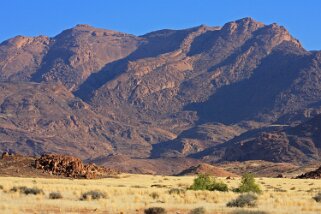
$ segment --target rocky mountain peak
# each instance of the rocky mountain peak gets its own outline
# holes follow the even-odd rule
[[[284,41],[290,42],[294,44],[296,46],[300,48],[303,48],[300,42],[292,36],[286,28],[277,24],[278,23],[273,23],[269,25],[268,25],[262,30],[264,33],[265,34],[269,34],[274,36],[274,40],[276,41],[276,40],[280,43]]]
[[[84,24],[78,24],[73,28],[84,29],[90,29],[95,27],[90,26],[92,25]]]
[[[250,33],[255,31],[260,28],[264,26],[264,24],[260,22],[258,22],[253,19],[249,17],[226,23],[222,28],[223,33],[224,32],[228,32],[230,34],[235,33],[233,32],[243,33],[247,32]]]

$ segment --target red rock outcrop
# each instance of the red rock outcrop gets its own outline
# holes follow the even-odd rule
[[[108,175],[117,173],[117,172],[107,168],[93,164],[88,164],[86,165],[78,158],[71,156],[55,154],[45,154],[35,160],[35,167],[42,170],[47,173],[53,174],[54,175],[70,177],[75,178],[81,178],[92,179]]]

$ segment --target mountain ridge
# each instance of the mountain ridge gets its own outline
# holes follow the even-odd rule
[[[299,124],[303,124],[320,113],[321,87],[321,51],[308,51],[283,27],[275,23],[267,25],[249,17],[229,22],[220,27],[213,27],[204,25],[178,30],[167,29],[155,31],[139,36],[97,28],[82,24],[66,30],[51,38],[45,36],[33,37],[18,36],[0,43],[0,78],[3,94],[0,103],[3,108],[1,133],[3,138],[0,142],[1,150],[13,150],[27,154],[38,155],[46,151],[53,152],[62,152],[93,160],[101,157],[120,154],[135,158],[181,158],[194,157],[206,162],[224,161],[227,156],[226,152],[232,142],[236,142],[242,136],[263,130],[274,124],[284,124],[295,128]],[[264,159],[270,161],[290,162],[297,159],[296,155],[306,162],[311,160],[306,149],[300,146],[296,152],[278,158],[276,154]],[[234,145],[236,154],[234,160],[252,160],[253,156],[246,151],[238,148],[240,141]],[[41,122],[41,118],[57,125],[50,129],[57,134],[51,140],[39,134],[48,130],[48,124]],[[321,160],[318,149],[311,144],[314,149],[314,160]],[[257,148],[255,145],[249,149],[255,154]],[[266,152],[273,150],[272,146],[262,149]],[[83,136],[74,137],[78,142],[71,138],[81,132]],[[59,88],[62,94],[56,94],[55,87]],[[64,105],[72,102],[77,106]],[[55,121],[55,113],[60,121]],[[26,113],[33,109],[33,114]],[[74,127],[69,125],[80,123]],[[299,160],[294,163],[303,164]],[[6,138],[10,138],[11,145]]]

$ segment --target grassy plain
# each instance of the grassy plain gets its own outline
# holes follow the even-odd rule
[[[193,209],[200,207],[204,207],[207,213],[260,213],[254,211],[261,211],[265,213],[312,213],[321,213],[321,204],[312,199],[321,189],[321,180],[306,180],[279,178],[256,178],[256,182],[262,187],[263,194],[259,195],[258,202],[258,206],[254,208],[232,208],[226,207],[226,203],[236,198],[239,194],[231,191],[227,192],[194,191],[190,190],[184,192],[170,191],[174,188],[185,189],[193,183],[194,176],[178,177],[164,176],[121,174],[119,177],[94,180],[48,179],[42,178],[26,178],[0,177],[0,184],[3,188],[0,191],[0,213],[119,213],[143,213],[145,208],[154,207],[164,207],[168,213],[188,213]],[[43,190],[43,194],[37,195],[26,195],[22,193],[9,191],[14,187],[20,187],[18,186],[36,187]],[[82,194],[89,191],[97,191],[105,192],[106,198],[95,200],[80,200]],[[238,186],[240,178],[228,180],[225,178],[217,178],[228,184],[229,188],[234,188]],[[49,198],[50,192],[60,192],[64,198],[54,200]]]

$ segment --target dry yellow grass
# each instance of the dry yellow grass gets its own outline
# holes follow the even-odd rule
[[[238,193],[228,192],[190,191],[180,194],[169,194],[171,188],[186,188],[192,184],[194,177],[190,176],[186,177],[181,177],[142,175],[135,175],[123,174],[116,178],[110,178],[98,180],[43,179],[44,178],[22,178],[0,177],[0,184],[4,187],[0,192],[0,213],[142,213],[145,208],[158,206],[163,207],[170,213],[187,213],[191,210],[198,207],[204,207],[208,213],[232,213],[238,210],[243,210],[245,209],[229,208],[225,206],[227,202],[237,197]],[[256,180],[261,186],[263,190],[263,194],[259,196],[258,205],[256,208],[247,208],[244,210],[262,211],[269,213],[321,213],[321,203],[315,202],[312,198],[321,188],[321,180],[303,180],[271,178],[257,178]],[[38,187],[44,191],[44,195],[26,195],[16,192],[10,192],[10,188],[17,186]],[[107,197],[104,199],[87,201],[79,199],[83,193],[92,190],[98,190],[105,193]],[[225,181],[230,188],[237,187],[241,179],[227,180],[224,178],[219,178]],[[49,193],[59,191],[63,195],[63,199],[53,200],[49,198]]]

